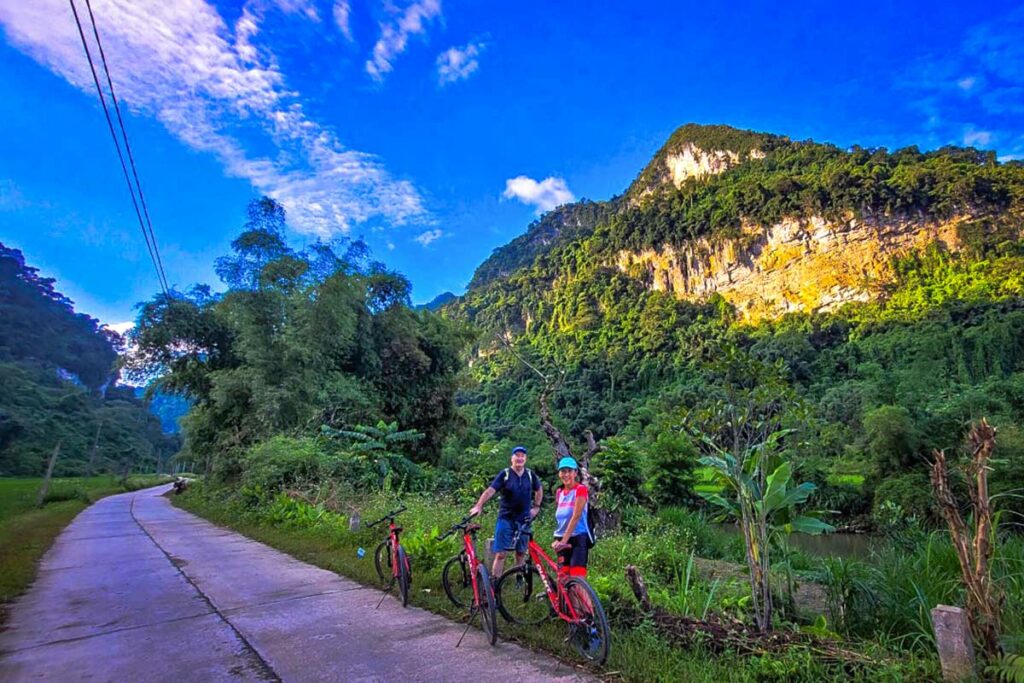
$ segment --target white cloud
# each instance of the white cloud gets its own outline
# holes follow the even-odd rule
[[[348,41],[353,41],[353,36],[351,28],[351,8],[349,0],[336,0],[333,7],[333,18],[336,25],[341,32]]]
[[[966,92],[971,91],[978,83],[978,78],[971,76],[969,77],[965,77],[958,80],[957,83],[958,88]]]
[[[522,175],[511,179],[506,180],[506,186],[503,196],[509,199],[517,199],[526,204],[536,206],[539,214],[575,200],[574,196],[567,186],[565,180],[561,178],[549,177],[540,182]]]
[[[438,239],[443,235],[443,231],[439,229],[434,229],[422,233],[413,239],[417,242],[424,246],[424,247],[428,245],[432,242]]]
[[[439,55],[436,61],[438,76],[438,81],[441,86],[467,78],[479,69],[478,55],[485,49],[484,43],[470,43],[463,47],[452,47]]]
[[[247,2],[233,32],[213,6],[202,0],[92,0],[119,97],[132,111],[153,116],[190,148],[217,156],[229,175],[247,179],[255,189],[280,201],[289,212],[289,223],[299,231],[323,236],[347,232],[352,225],[374,219],[399,224],[423,220],[427,215],[418,192],[409,182],[393,179],[376,156],[345,148],[334,132],[306,116],[299,93],[289,89],[273,55],[254,46],[266,3]],[[71,11],[65,0],[0,3],[0,20],[9,42],[94,99],[94,88]],[[272,6],[315,19],[315,6],[307,0],[274,0]],[[251,156],[243,142],[255,136],[270,141],[275,151],[272,157]]]
[[[107,328],[123,336],[129,331],[135,327],[135,322],[130,321],[115,323],[106,325]]]
[[[377,81],[382,81],[385,76],[393,70],[393,61],[406,50],[409,36],[426,33],[426,23],[441,15],[441,0],[417,0],[411,4],[396,18],[391,21],[380,24],[381,34],[373,49],[372,58],[365,63],[366,72]]]
[[[963,144],[966,146],[987,146],[991,143],[993,135],[990,131],[988,131],[969,129],[963,136]]]

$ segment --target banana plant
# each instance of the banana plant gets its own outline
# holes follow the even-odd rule
[[[799,513],[797,507],[806,502],[816,487],[810,482],[794,484],[791,465],[779,455],[781,441],[792,430],[777,430],[762,441],[752,444],[737,455],[725,450],[704,433],[696,435],[710,454],[699,461],[711,470],[715,479],[723,488],[722,493],[699,493],[712,505],[719,509],[721,517],[738,519],[744,540],[752,595],[751,605],[758,628],[765,632],[772,628],[773,605],[770,582],[770,541],[774,535],[796,532],[815,534],[835,530],[814,513]]]

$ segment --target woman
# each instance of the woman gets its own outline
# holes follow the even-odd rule
[[[556,521],[555,540],[551,547],[558,553],[562,566],[559,572],[563,575],[586,577],[587,567],[591,531],[588,527],[587,518],[587,508],[589,500],[589,492],[586,486],[578,481],[578,464],[573,457],[563,457],[558,464],[558,471],[562,485],[556,492]]]

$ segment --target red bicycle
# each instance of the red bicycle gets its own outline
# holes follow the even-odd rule
[[[477,532],[482,528],[477,524],[470,524],[471,516],[467,516],[442,535],[437,540],[444,540],[457,531],[462,531],[463,549],[456,555],[447,561],[442,571],[442,585],[449,600],[458,607],[469,609],[470,616],[469,625],[477,613],[481,614],[484,630],[488,635],[491,646],[496,643],[497,634],[496,600],[488,569],[479,560],[475,549]]]
[[[388,537],[379,543],[374,554],[374,562],[377,573],[387,592],[397,583],[401,600],[403,607],[408,605],[409,591],[412,580],[411,568],[408,557],[399,540],[400,534],[403,529],[395,525],[395,517],[408,509],[404,505],[372,523],[366,524],[366,528],[371,528],[383,522],[388,520]]]
[[[523,534],[529,536],[528,555],[523,564],[505,571],[496,583],[495,592],[498,608],[505,619],[515,624],[535,625],[554,617],[567,623],[569,632],[568,640],[579,654],[588,660],[602,665],[606,660],[610,649],[610,629],[602,605],[592,588],[582,577],[559,576],[559,567],[533,539],[531,525],[519,525],[513,537],[513,548]]]

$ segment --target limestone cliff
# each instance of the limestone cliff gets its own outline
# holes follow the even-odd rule
[[[937,241],[953,252],[960,248],[956,227],[970,217],[961,217],[939,223],[923,223],[880,218],[851,218],[832,222],[819,217],[786,220],[770,226],[746,225],[741,238],[715,241],[696,240],[678,249],[670,246],[636,253],[621,250],[615,258],[619,270],[645,281],[652,289],[672,292],[682,299],[702,301],[716,291],[734,305],[745,320],[754,321],[792,311],[828,311],[848,302],[873,300],[891,279],[893,258]]]

